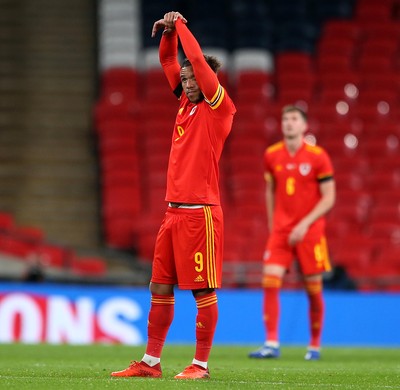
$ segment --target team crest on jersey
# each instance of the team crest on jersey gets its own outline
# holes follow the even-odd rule
[[[301,175],[305,176],[309,174],[311,170],[311,164],[307,163],[303,163],[299,165],[299,171]]]
[[[196,111],[197,110],[197,106],[194,106],[191,111],[190,110],[189,116],[193,115]]]

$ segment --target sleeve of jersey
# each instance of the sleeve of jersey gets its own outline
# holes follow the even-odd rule
[[[270,182],[272,179],[272,174],[268,157],[268,152],[265,152],[264,157],[264,177],[265,181]]]
[[[175,31],[168,34],[163,34],[161,40],[159,50],[159,59],[170,86],[173,91],[178,98],[180,97],[182,91],[180,81],[180,67],[179,63],[177,59],[178,55],[178,37]]]
[[[212,109],[217,109],[223,101],[225,94],[225,90],[219,83],[217,76],[207,63],[202,52],[201,48],[196,39],[184,23],[179,18],[175,24],[184,53],[192,65],[196,80],[205,98],[205,101],[209,104]]]
[[[332,163],[327,153],[325,151],[321,154],[320,169],[317,176],[319,182],[320,182],[332,179],[334,174],[333,169]]]

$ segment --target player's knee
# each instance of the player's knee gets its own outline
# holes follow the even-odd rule
[[[197,298],[211,293],[216,290],[213,288],[205,288],[207,289],[192,290],[192,293],[195,298]]]
[[[151,293],[157,295],[173,295],[173,291],[174,287],[173,285],[164,284],[154,283],[150,283],[150,284],[149,288]]]

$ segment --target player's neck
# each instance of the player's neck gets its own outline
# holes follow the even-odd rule
[[[303,138],[301,137],[297,137],[293,138],[285,138],[285,143],[288,150],[290,154],[295,154],[301,147],[303,143]]]

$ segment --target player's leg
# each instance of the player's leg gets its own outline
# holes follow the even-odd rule
[[[218,319],[218,303],[215,289],[221,287],[223,247],[223,224],[221,208],[216,206],[211,207],[206,206],[201,209],[189,211],[181,211],[182,224],[179,228],[179,232],[176,243],[180,243],[179,248],[176,252],[176,258],[179,288],[191,290],[195,299],[197,311],[195,327],[196,339],[195,355],[191,365],[187,366],[182,372],[175,376],[176,379],[202,379],[209,378],[208,361]]]
[[[171,241],[171,231],[170,227],[173,223],[174,217],[167,212],[166,216],[158,234],[155,247],[155,251],[152,269],[152,276],[150,285],[151,299],[151,304],[148,316],[148,339],[145,354],[140,362],[133,361],[129,367],[121,371],[113,372],[111,376],[122,377],[161,377],[162,373],[160,363],[161,355],[167,334],[174,317],[174,286],[177,282],[174,260]]]
[[[317,360],[320,358],[321,336],[323,327],[324,315],[323,285],[322,275],[305,276],[305,287],[309,303],[309,315],[310,337],[310,341],[307,353],[305,357],[306,360]]]
[[[297,250],[299,262],[304,276],[305,288],[309,303],[309,313],[310,341],[307,352],[305,356],[305,360],[316,360],[320,359],[321,336],[323,328],[324,316],[323,281],[323,272],[328,271],[331,269],[327,247],[326,240],[323,235],[313,235],[304,239],[298,246]]]
[[[174,314],[174,307],[175,301],[173,291],[173,285],[158,284],[153,282],[150,284],[151,300],[151,305],[148,317],[148,324],[147,328],[148,332],[148,337],[145,355],[141,360],[151,366],[154,366],[160,362],[161,355],[168,331],[173,320]]]
[[[192,292],[196,302],[197,311],[196,322],[196,340],[195,355],[191,365],[187,366],[182,372],[175,376],[176,379],[202,379],[209,378],[208,361],[212,346],[218,318],[218,309],[217,296],[214,289],[204,289],[202,290],[193,290]]]
[[[285,272],[285,267],[274,264],[268,264],[264,266],[263,283],[263,318],[266,336],[264,345],[257,350],[250,353],[248,357],[255,358],[277,358],[280,356],[279,333],[280,304],[279,295],[283,277]]]
[[[162,377],[162,371],[160,361],[162,351],[168,331],[172,322],[174,314],[174,303],[173,285],[167,285],[150,283],[151,299],[151,305],[148,317],[148,339],[145,353],[141,361],[132,361],[128,368],[120,371],[112,372],[111,376],[118,377]]]
[[[279,295],[284,275],[286,271],[290,266],[294,258],[293,249],[288,243],[288,238],[286,234],[278,234],[274,233],[269,236],[263,261],[264,263],[262,284],[263,290],[263,318],[266,336],[264,345],[259,349],[250,353],[248,357],[255,358],[276,358],[280,356],[279,339],[280,300]]]

